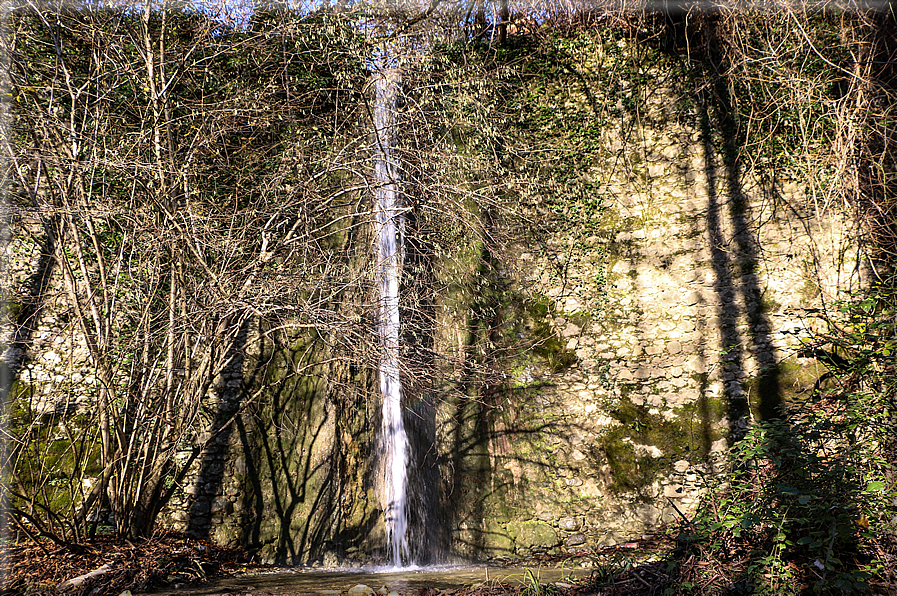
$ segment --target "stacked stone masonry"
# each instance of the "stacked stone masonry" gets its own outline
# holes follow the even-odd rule
[[[521,443],[489,443],[492,489],[483,499],[495,516],[451,521],[454,536],[459,554],[476,557],[521,555],[555,549],[578,551],[637,539],[696,506],[703,474],[712,472],[732,433],[746,426],[758,411],[758,378],[775,370],[783,393],[807,383],[787,371],[815,369],[815,361],[798,357],[798,349],[816,324],[811,310],[843,297],[863,283],[853,221],[833,205],[820,204],[805,194],[803,182],[780,175],[775,183],[762,182],[761,176],[728,168],[701,132],[667,117],[666,107],[675,102],[673,90],[660,88],[650,98],[645,124],[612,124],[605,134],[606,160],[587,173],[607,209],[598,216],[607,233],[587,237],[555,235],[548,253],[520,246],[518,285],[552,299],[552,324],[565,349],[575,354],[575,363],[559,373],[533,367],[514,380],[531,394],[534,408],[544,420],[561,420],[566,433],[546,432],[538,449]],[[45,291],[26,353],[16,347],[5,354],[21,382],[31,387],[29,408],[42,412],[91,407],[93,376],[87,350],[67,310],[58,271]],[[206,451],[163,517],[170,525],[225,541],[240,536],[243,481],[251,466],[236,434],[223,433]],[[16,220],[15,239],[7,248],[11,295],[19,295],[40,266],[39,227],[24,213]],[[683,428],[697,408],[707,409],[701,420],[705,452],[683,456],[683,450],[640,441],[644,417],[660,428]],[[239,358],[211,391],[209,402],[225,412],[238,408],[244,362]],[[618,446],[643,467],[655,460],[655,474],[643,474],[638,482],[623,483],[608,460]],[[297,554],[293,561],[341,561],[329,551]],[[730,419],[732,400],[748,403],[744,418]],[[620,410],[633,407],[643,418],[621,422]],[[302,451],[295,458],[315,458],[315,470],[327,458]],[[333,420],[327,420],[327,449],[334,441]],[[7,345],[13,344],[13,330],[6,328]],[[583,101],[571,91],[569,101]]]

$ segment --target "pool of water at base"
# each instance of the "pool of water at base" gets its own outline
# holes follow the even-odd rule
[[[167,589],[150,593],[158,596],[337,596],[360,584],[367,586],[377,593],[383,588],[388,592],[395,591],[402,595],[418,593],[421,588],[435,588],[440,590],[457,589],[477,584],[492,585],[500,582],[513,585],[529,585],[532,581],[528,575],[528,571],[542,584],[561,582],[589,576],[591,570],[586,568],[491,567],[481,566],[438,566],[421,568],[372,570],[368,569],[293,569],[273,573],[251,574],[217,580],[204,586]]]

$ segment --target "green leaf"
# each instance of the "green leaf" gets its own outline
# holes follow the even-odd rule
[[[886,486],[885,482],[879,481],[871,481],[867,486],[866,492],[881,492],[885,490]]]

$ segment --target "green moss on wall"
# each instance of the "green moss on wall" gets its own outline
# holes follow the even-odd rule
[[[607,411],[619,424],[605,429],[590,449],[591,460],[597,468],[607,464],[609,471],[609,488],[617,493],[630,492],[645,496],[644,490],[653,483],[659,472],[669,470],[671,462],[682,459],[699,460],[707,456],[713,441],[722,438],[717,426],[725,411],[724,405],[721,400],[705,396],[675,412],[675,417],[667,418],[659,413],[655,413],[647,406],[634,404],[628,397],[620,397]],[[661,453],[660,458],[641,452],[637,446],[657,447]]]
[[[772,411],[766,411],[763,406],[772,398],[775,404],[780,404],[786,408],[791,404],[798,404],[812,397],[813,391],[818,380],[826,371],[824,366],[817,363],[806,365],[799,364],[796,358],[792,357],[779,362],[772,368],[759,375],[748,379],[743,382],[743,387],[748,396],[753,416],[759,420],[767,419],[778,415],[778,410]],[[769,391],[774,391],[774,395],[765,395]],[[774,379],[774,383],[769,382]]]

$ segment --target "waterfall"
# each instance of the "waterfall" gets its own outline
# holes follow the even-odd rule
[[[374,141],[375,224],[377,233],[379,298],[380,386],[383,399],[382,440],[383,470],[381,497],[385,518],[387,546],[391,564],[401,568],[403,560],[410,557],[407,533],[407,469],[409,458],[409,444],[402,415],[401,396],[402,392],[399,365],[399,280],[402,264],[403,218],[398,200],[399,170],[393,154],[396,124],[396,101],[401,83],[401,75],[397,70],[389,69],[376,73],[373,115],[375,132]]]

